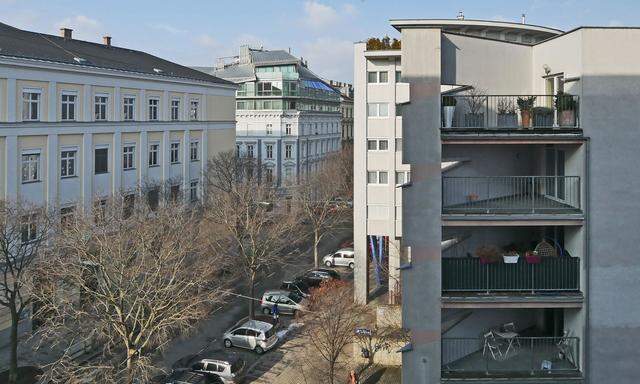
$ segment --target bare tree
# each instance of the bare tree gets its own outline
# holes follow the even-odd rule
[[[359,376],[362,376],[366,372],[377,366],[376,361],[376,357],[380,351],[392,352],[397,350],[409,341],[408,333],[397,324],[389,321],[377,321],[373,316],[369,316],[367,321],[361,324],[355,331],[356,336],[355,340],[361,351],[362,357],[366,359],[366,363],[359,370]]]
[[[347,152],[332,155],[327,158],[322,168],[304,178],[295,189],[295,199],[306,222],[310,226],[313,233],[313,242],[314,264],[317,269],[321,258],[317,250],[322,239],[346,221],[352,212],[351,207],[352,188],[350,186],[350,177],[351,171],[346,164],[349,157]]]
[[[50,215],[44,210],[30,205],[17,202],[0,201],[0,271],[2,275],[0,281],[0,305],[8,310],[11,318],[10,339],[9,383],[13,384],[17,382],[18,363],[17,359],[18,341],[18,329],[20,320],[30,308],[32,301],[32,297],[29,291],[33,278],[34,266],[39,255],[43,252],[52,230],[52,223]]]
[[[57,252],[40,265],[38,287],[40,309],[39,313],[45,323],[41,332],[43,339],[65,350],[65,356],[49,367],[46,378],[55,382],[72,382],[76,381],[113,383],[147,382],[149,376],[155,369],[151,355],[179,333],[188,330],[196,321],[205,317],[216,302],[223,300],[225,289],[218,275],[218,265],[210,258],[204,259],[198,221],[196,215],[179,204],[166,204],[152,211],[146,203],[131,204],[130,199],[117,197],[96,208],[93,217],[77,216],[67,221],[57,244]],[[100,356],[89,364],[77,365],[69,357],[78,344],[95,346],[101,350]]]
[[[365,313],[365,307],[353,302],[352,288],[348,283],[338,280],[323,283],[319,288],[315,289],[310,297],[308,311],[303,314],[304,328],[304,335],[308,338],[310,346],[310,352],[313,358],[307,359],[313,369],[319,373],[323,373],[326,381],[331,384],[335,383],[338,376],[345,364],[343,357],[347,349],[355,340],[355,331]]]
[[[260,274],[275,264],[281,262],[286,255],[293,251],[295,245],[300,239],[300,234],[296,232],[298,217],[286,199],[263,175],[264,169],[255,163],[254,159],[237,157],[233,152],[220,153],[210,161],[207,176],[206,191],[204,199],[204,224],[212,229],[208,230],[211,235],[211,242],[215,249],[231,258],[234,265],[238,267],[246,281],[250,297],[255,297],[255,285]],[[254,317],[254,300],[249,300],[249,317]]]

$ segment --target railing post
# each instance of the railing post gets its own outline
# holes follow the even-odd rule
[[[531,369],[530,373],[533,377],[534,373],[534,360],[535,362],[534,353],[534,337],[530,338],[531,357],[531,362],[530,369]]]
[[[536,264],[529,264],[531,268],[531,293],[533,294],[535,291],[535,274]]]
[[[531,188],[530,192],[531,196],[531,213],[535,213],[535,176],[530,176],[531,180]]]

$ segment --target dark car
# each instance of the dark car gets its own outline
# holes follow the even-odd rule
[[[317,287],[324,281],[335,279],[340,279],[340,275],[336,271],[328,269],[322,268],[313,269],[306,272],[302,275],[293,280],[296,282],[302,281],[311,287]]]
[[[296,293],[304,297],[308,297],[310,288],[308,284],[302,280],[296,281],[283,281],[279,289],[281,289]]]
[[[173,372],[166,380],[166,384],[223,384],[222,380],[219,376],[215,375],[206,375],[202,373],[196,372],[191,371],[187,369],[181,369]]]

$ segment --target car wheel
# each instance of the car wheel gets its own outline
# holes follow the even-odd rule
[[[330,261],[326,261],[325,264],[327,267],[331,267],[332,266],[332,262]]]
[[[269,315],[271,314],[271,310],[268,308],[263,308],[262,312],[264,313],[262,314]]]
[[[292,316],[295,317],[297,312],[296,308],[295,310],[294,308],[291,313]]]
[[[256,346],[254,350],[256,353],[260,355],[264,353],[264,349],[262,347],[258,346]]]
[[[350,269],[354,269],[354,263],[349,263],[349,267]]]
[[[227,339],[224,340],[224,345],[227,349],[228,348],[232,347],[232,343],[231,340]]]

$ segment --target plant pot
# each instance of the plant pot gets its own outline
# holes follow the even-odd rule
[[[443,107],[444,113],[444,120],[445,128],[451,128],[452,126],[453,118],[455,110],[455,106],[445,106]]]
[[[503,260],[505,264],[517,264],[520,256],[516,254],[517,255],[503,255]]]
[[[480,259],[480,264],[483,265],[489,264],[493,264],[497,263],[499,259],[487,257],[482,257],[482,256],[478,259]]]
[[[576,119],[575,118],[575,111],[573,110],[564,110],[560,112],[559,117],[559,125],[562,126],[568,126],[572,127],[575,126]]]
[[[517,127],[518,125],[517,117],[516,113],[507,113],[505,114],[498,114],[497,117],[497,126],[500,127]]]
[[[525,259],[528,264],[540,264],[541,262],[541,257],[535,253],[531,252],[527,252],[526,254],[525,252]]]
[[[484,127],[484,113],[478,113],[476,114],[472,113],[469,113],[465,114],[465,127]]]
[[[549,108],[543,107],[535,107],[533,110],[533,127],[553,127],[554,119],[553,110]]]
[[[530,127],[531,125],[531,112],[527,110],[522,110],[521,113],[521,119],[522,127]]]

